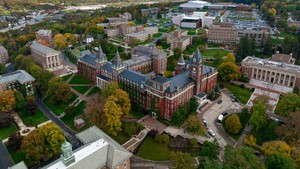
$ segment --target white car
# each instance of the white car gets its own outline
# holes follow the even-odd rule
[[[207,122],[205,118],[203,116],[202,121],[204,124],[207,124]]]
[[[207,130],[209,134],[213,137],[215,137],[215,133],[210,129],[208,130]]]
[[[270,119],[277,122],[279,121],[279,119],[275,117],[271,116]]]

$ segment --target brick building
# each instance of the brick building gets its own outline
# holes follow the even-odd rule
[[[38,41],[42,41],[47,43],[49,47],[51,45],[52,39],[52,34],[51,30],[46,30],[42,29],[38,31],[36,35],[37,42]]]
[[[0,64],[5,64],[9,61],[9,57],[8,52],[3,46],[0,46]]]
[[[45,46],[41,44],[35,43],[30,46],[31,56],[31,58],[35,61],[40,65],[42,66],[42,68],[47,70],[52,71],[58,70],[63,68],[63,66],[60,60],[59,53],[55,50],[46,46]]]
[[[17,70],[17,71],[10,73],[4,74],[0,76],[0,91],[12,90],[16,90],[19,91],[25,96],[33,95],[35,92],[34,81],[35,83],[35,78],[34,78],[24,70]]]
[[[231,48],[237,45],[238,39],[238,33],[237,28],[233,25],[235,24],[227,23],[217,23],[219,24],[215,24],[208,28],[208,42],[218,43],[221,44],[225,45],[230,48]]]
[[[261,27],[257,28],[249,29],[244,29],[238,30],[238,37],[239,39],[245,36],[246,36],[250,39],[254,38],[255,42],[256,42],[256,46],[261,46],[263,41],[267,39],[267,38],[271,36],[271,32],[270,34],[271,28],[269,27]]]
[[[285,87],[291,88],[296,87],[294,86],[300,87],[300,66],[289,64],[294,62],[290,60],[291,58],[290,54],[289,56],[288,54],[284,60],[282,54],[275,54],[275,58],[273,55],[272,60],[262,59],[254,57],[249,56],[244,59],[241,63],[241,70],[242,74],[250,79],[250,81],[253,79],[258,81],[265,82],[269,84],[274,84]]]

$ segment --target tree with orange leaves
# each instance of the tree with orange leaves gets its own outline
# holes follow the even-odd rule
[[[14,107],[16,103],[16,98],[15,100],[14,92],[12,91],[0,91],[0,111],[6,112],[10,112]]]

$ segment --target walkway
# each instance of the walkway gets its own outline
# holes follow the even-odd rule
[[[132,152],[135,150],[144,139],[147,135],[150,130],[146,128],[141,131],[140,132],[138,135],[134,135],[131,139],[122,145],[125,148],[129,151]]]
[[[158,130],[158,133],[161,133],[168,127],[154,118],[148,115],[144,117],[139,120],[138,123],[142,124],[144,126],[150,130]]]
[[[187,132],[182,128],[178,128],[169,126],[170,127],[168,127],[163,131],[169,134],[170,135],[175,138],[176,137],[179,135],[179,136],[190,139],[192,138],[196,138],[199,143],[202,144],[206,141],[210,141],[211,142],[215,139],[206,137],[196,134],[194,134]]]
[[[21,136],[25,136],[31,132],[31,131],[35,129],[35,127],[29,127],[24,124],[22,120],[17,113],[12,113],[12,115],[14,119],[14,120],[18,126],[19,127],[19,131],[21,135]]]

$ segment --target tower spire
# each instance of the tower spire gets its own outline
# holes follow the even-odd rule
[[[99,45],[98,52],[97,53],[96,60],[99,62],[107,61],[107,59],[106,55],[103,51],[101,47],[101,45]]]
[[[69,142],[65,141],[67,140],[65,139],[63,144],[61,146],[61,150],[62,152],[61,157],[60,157],[65,166],[68,166],[74,162],[75,162],[75,157],[72,151],[72,146]]]

